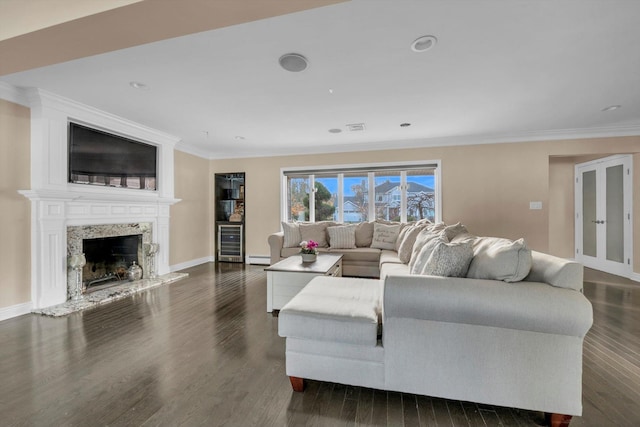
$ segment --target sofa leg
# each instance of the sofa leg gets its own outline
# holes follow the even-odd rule
[[[291,376],[289,377],[293,390],[297,392],[303,392],[304,390],[304,380],[305,379],[297,377]]]
[[[571,415],[567,415],[551,413],[545,413],[545,419],[548,426],[553,427],[568,427],[572,417]]]

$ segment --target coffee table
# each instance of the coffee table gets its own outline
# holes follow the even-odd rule
[[[311,263],[303,263],[300,255],[294,255],[278,262],[266,268],[267,276],[267,312],[280,309],[311,281],[315,276],[333,276],[338,277],[342,276],[342,254],[319,254],[316,261]]]

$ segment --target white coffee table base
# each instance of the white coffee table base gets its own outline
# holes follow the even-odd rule
[[[280,310],[288,302],[316,276],[331,276],[338,277],[342,276],[342,255],[326,254],[320,254],[316,262],[310,263],[303,263],[299,255],[293,256],[279,262],[265,269],[267,272],[267,312],[271,312],[274,310]]]

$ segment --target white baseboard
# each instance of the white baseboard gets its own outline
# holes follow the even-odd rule
[[[215,259],[212,255],[208,257],[205,257],[188,261],[170,266],[170,271],[173,272],[179,271],[188,268],[197,266],[206,263],[215,261]]]
[[[247,255],[245,258],[245,264],[266,265],[270,265],[270,256],[262,255]]]
[[[7,307],[0,308],[0,321],[19,316],[30,313],[32,309],[32,302],[27,302],[25,303],[19,304]]]

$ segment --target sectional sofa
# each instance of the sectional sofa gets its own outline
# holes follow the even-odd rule
[[[405,233],[398,232],[389,249],[378,248],[377,269],[380,279],[319,277],[313,280],[279,312],[279,334],[286,338],[286,371],[295,390],[303,390],[305,379],[310,379],[546,412],[552,425],[568,425],[571,417],[582,413],[582,349],[584,337],[592,325],[592,307],[582,293],[583,273],[581,264],[530,250],[523,241],[472,236],[462,225],[415,224],[401,226]],[[354,272],[365,267],[358,258],[353,258]],[[279,236],[271,236],[272,255]],[[329,232],[326,251],[331,251]],[[366,265],[366,271],[375,276],[373,270]],[[358,252],[357,246],[347,253]]]

